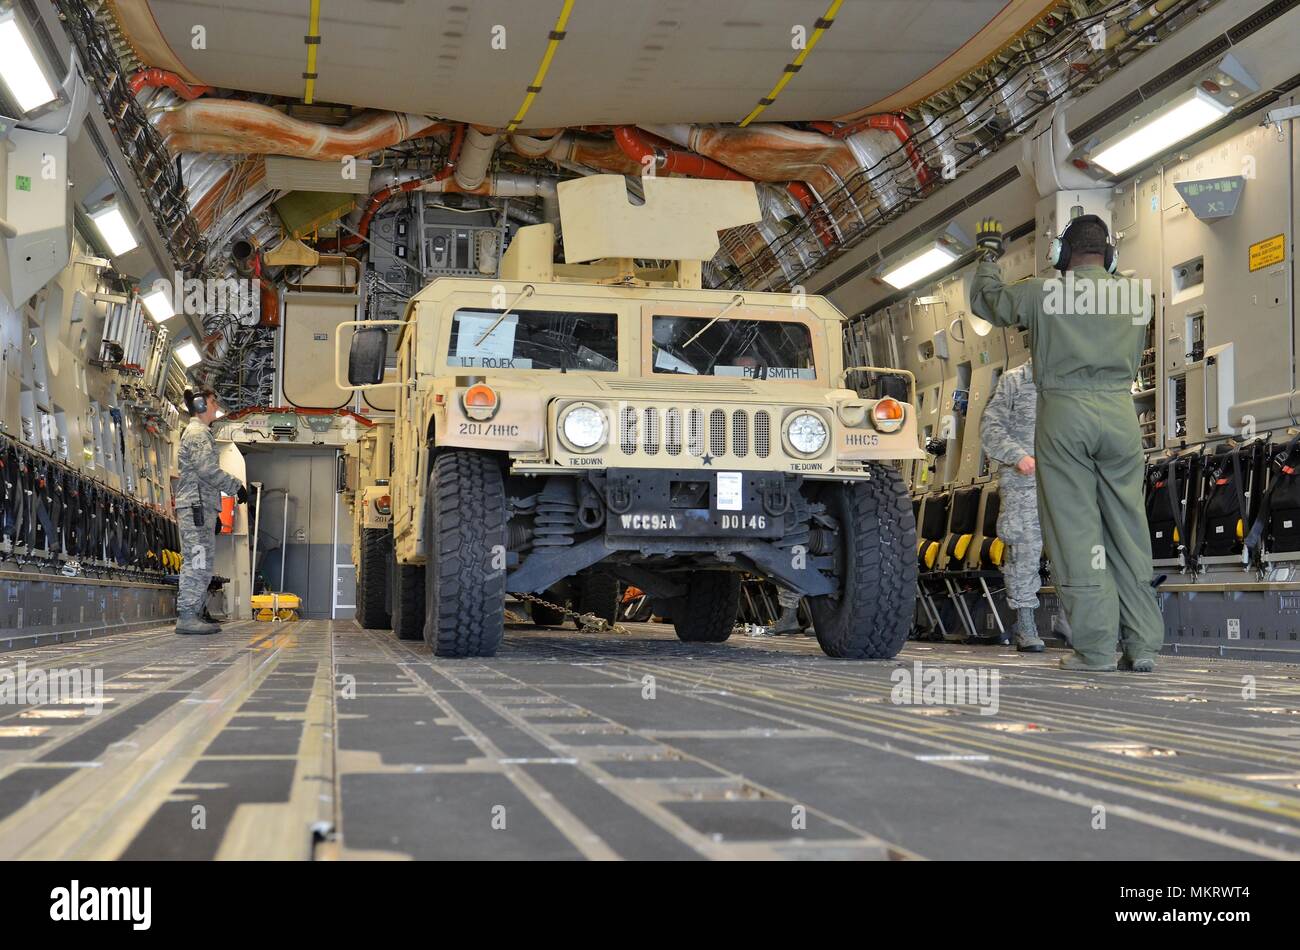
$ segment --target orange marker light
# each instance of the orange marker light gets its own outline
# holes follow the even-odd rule
[[[487,419],[494,415],[498,407],[498,396],[494,389],[480,382],[469,387],[462,396],[462,405],[467,415],[474,419],[479,420]]]
[[[897,400],[891,397],[883,397],[873,406],[871,412],[871,420],[874,427],[883,432],[893,432],[901,428],[905,419],[905,407]]]

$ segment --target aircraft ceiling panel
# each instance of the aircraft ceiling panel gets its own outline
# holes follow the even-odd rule
[[[799,52],[791,45],[795,23],[811,31],[828,0],[656,0],[578,0],[550,70],[524,124],[532,128],[611,123],[735,122],[744,118]],[[542,59],[562,0],[459,0],[349,0],[345,5],[325,0],[321,5],[315,100],[433,115],[491,126],[504,126],[517,111]],[[1049,4],[1036,0],[847,0],[801,69],[763,116],[764,122],[829,118],[855,112],[920,79],[966,44],[965,57],[982,42],[981,31],[996,17],[1000,24],[997,46],[1005,42],[1007,29],[1032,22]],[[236,0],[219,4],[195,0],[117,0],[129,36],[151,65],[173,68],[214,86],[299,98],[304,95],[309,5],[305,0]],[[205,49],[194,49],[195,27],[202,27]]]

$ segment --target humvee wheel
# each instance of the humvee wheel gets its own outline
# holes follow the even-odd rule
[[[424,638],[436,655],[446,657],[486,657],[494,655],[503,637],[506,570],[502,561],[506,547],[506,500],[500,468],[491,456],[472,451],[449,451],[435,457],[425,497],[425,534],[426,556]]]
[[[356,619],[364,629],[389,629],[391,621],[387,605],[388,572],[389,550],[391,546],[391,533],[386,529],[367,528],[362,531],[356,589]]]
[[[392,605],[391,616],[392,628],[400,640],[419,640],[423,638],[424,622],[424,566],[399,564],[394,562],[391,576],[392,588]]]
[[[621,586],[617,578],[609,574],[597,571],[586,574],[578,579],[577,588],[576,609],[583,614],[590,613],[612,624],[617,621],[622,592]]]
[[[906,642],[914,615],[918,569],[915,554],[915,521],[907,491],[897,470],[879,465],[871,465],[872,480],[833,486],[824,498],[829,512],[840,524],[837,558],[840,592],[807,599],[819,645],[829,657],[857,659],[881,659],[894,657]]]
[[[701,571],[691,574],[687,594],[673,610],[673,625],[679,639],[685,642],[720,643],[728,639],[734,628],[739,611],[741,578],[738,573],[727,571]]]

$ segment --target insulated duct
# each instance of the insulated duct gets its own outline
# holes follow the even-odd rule
[[[345,126],[333,127],[293,118],[276,109],[254,103],[234,100],[196,99],[164,112],[155,125],[166,138],[168,147],[174,152],[212,152],[232,154],[273,154],[324,160],[362,156],[418,136],[431,134],[448,128],[425,116],[375,112],[364,113]]]
[[[559,209],[557,193],[558,179],[548,177],[506,173],[496,173],[482,180],[477,188],[470,190],[461,186],[457,176],[441,179],[427,179],[419,183],[418,190],[434,193],[456,193],[471,194],[487,197],[541,197],[544,221],[559,224]]]

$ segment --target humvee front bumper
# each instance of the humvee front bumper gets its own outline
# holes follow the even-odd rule
[[[763,574],[808,597],[834,592],[834,584],[818,569],[831,567],[831,559],[809,550],[807,511],[800,498],[801,475],[769,471],[614,468],[603,471],[558,476],[576,479],[577,522],[588,527],[589,536],[572,544],[552,544],[553,533],[536,544],[506,581],[508,592],[539,593],[560,580],[610,558],[622,563],[687,556],[702,556]]]
[[[791,509],[793,495],[799,491],[799,476],[768,472],[637,469],[609,469],[603,476],[606,506],[605,533],[612,539],[664,538],[673,541],[702,538],[716,540],[741,537],[779,539],[785,534],[785,514]]]

